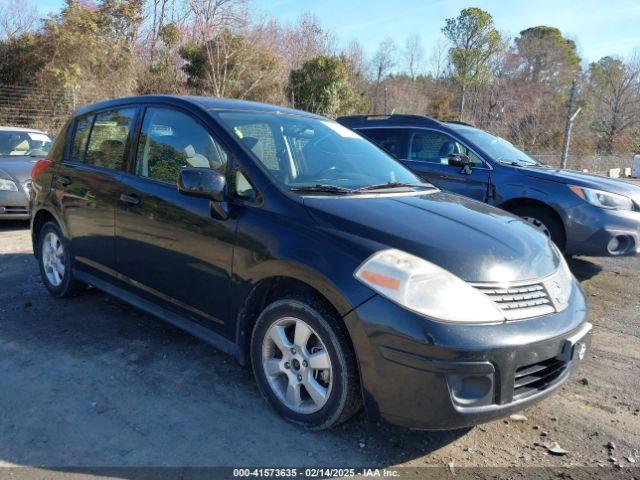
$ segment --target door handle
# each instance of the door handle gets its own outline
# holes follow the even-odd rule
[[[129,205],[132,206],[138,205],[140,202],[140,198],[135,194],[121,194],[120,196],[120,200]]]
[[[68,176],[60,176],[57,178],[57,182],[62,185],[65,186],[67,186],[71,184],[72,183],[72,179]]]

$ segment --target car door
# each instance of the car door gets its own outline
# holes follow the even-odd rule
[[[76,119],[71,135],[70,147],[54,172],[53,186],[62,217],[75,259],[74,267],[111,280],[115,273],[115,225],[114,220],[116,203],[121,190],[120,181],[138,109],[134,107],[122,107],[85,115]]]
[[[144,296],[215,330],[222,330],[228,314],[233,244],[235,236],[236,220],[232,218],[223,219],[215,217],[208,199],[183,195],[177,189],[178,174],[183,167],[213,168],[225,173],[228,162],[228,154],[209,129],[191,114],[184,111],[166,107],[149,106],[145,110],[137,142],[136,153],[130,171],[123,176],[116,212],[116,236],[117,268],[121,279],[138,294]]]
[[[407,156],[404,162],[407,166],[419,175],[443,190],[463,195],[481,201],[486,202],[488,198],[490,175],[490,167],[474,152],[459,141],[444,132],[425,129],[415,129],[410,132]],[[471,162],[469,166],[463,168],[458,165],[450,165],[449,160],[450,155],[466,155]]]

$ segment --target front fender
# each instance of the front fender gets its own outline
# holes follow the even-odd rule
[[[250,321],[245,314],[247,305],[253,304],[252,297],[264,281],[280,279],[294,280],[314,289],[332,305],[340,316],[344,317],[355,308],[373,296],[373,292],[355,278],[353,274],[357,268],[370,254],[370,249],[354,241],[345,239],[317,226],[307,215],[292,216],[273,215],[263,210],[248,208],[240,213],[233,262],[232,289],[229,317],[237,320],[229,325],[228,335],[240,343],[247,332],[246,322]]]

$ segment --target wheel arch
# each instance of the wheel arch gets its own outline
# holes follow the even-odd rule
[[[236,343],[238,347],[238,360],[243,365],[249,365],[251,333],[260,314],[266,306],[280,298],[291,297],[305,298],[320,304],[338,318],[343,318],[352,308],[345,311],[347,300],[332,286],[309,282],[307,278],[302,279],[289,273],[264,277],[255,283],[247,295],[238,311],[236,325]]]
[[[519,207],[533,207],[542,209],[554,217],[562,228],[565,241],[566,243],[567,229],[566,224],[557,209],[545,202],[536,199],[525,197],[511,198],[507,201],[496,206],[500,208],[513,213],[513,211]]]
[[[65,236],[67,235],[64,226],[57,217],[51,210],[45,208],[41,208],[32,216],[31,225],[31,232],[34,256],[38,256],[39,240],[39,234],[43,225],[50,221],[55,222],[60,228]]]

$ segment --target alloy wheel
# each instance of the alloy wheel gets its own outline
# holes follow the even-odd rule
[[[49,282],[52,286],[57,287],[62,283],[65,273],[65,253],[63,244],[58,235],[54,232],[49,231],[46,234],[42,244],[42,261],[45,274]]]
[[[549,229],[543,222],[536,218],[527,216],[521,217],[532,226],[542,233],[546,235],[549,238],[551,238],[551,233]]]
[[[309,414],[319,411],[327,402],[331,392],[333,376],[329,354],[322,340],[315,330],[300,318],[286,317],[278,320],[272,324],[263,339],[262,346],[262,364],[269,386],[280,401],[290,409],[298,413]]]

